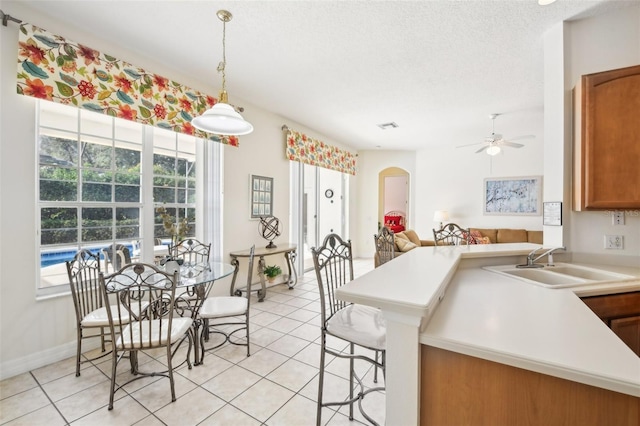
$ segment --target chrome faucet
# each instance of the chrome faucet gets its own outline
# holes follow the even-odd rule
[[[545,266],[542,264],[536,264],[535,262],[544,257],[548,255],[547,266],[554,266],[553,259],[553,253],[558,250],[566,250],[566,247],[555,247],[545,251],[545,252],[540,255],[536,257],[536,253],[543,248],[537,248],[531,251],[527,256],[527,264],[516,265],[517,268],[541,268]]]

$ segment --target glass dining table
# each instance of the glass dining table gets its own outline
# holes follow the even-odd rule
[[[199,345],[199,330],[202,322],[198,316],[199,310],[212,289],[215,282],[234,273],[237,267],[227,263],[219,262],[209,262],[207,263],[183,264],[179,270],[179,281],[176,287],[176,295],[174,307],[175,311],[181,316],[190,316],[193,320],[194,365],[200,365],[202,361],[199,356],[200,352]]]

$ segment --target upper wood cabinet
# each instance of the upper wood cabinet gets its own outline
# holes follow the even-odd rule
[[[574,91],[574,210],[633,209],[640,208],[640,65],[631,67],[591,74],[582,76]]]

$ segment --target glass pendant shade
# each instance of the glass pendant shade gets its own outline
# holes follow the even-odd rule
[[[196,128],[203,131],[215,134],[224,135],[245,135],[253,132],[253,127],[249,122],[245,121],[241,115],[235,111],[233,107],[226,103],[219,102],[199,116],[192,119],[192,125]]]
[[[220,92],[218,102],[211,108],[207,110],[200,116],[196,117],[191,120],[191,124],[197,129],[211,133],[226,136],[239,136],[248,134],[253,131],[253,126],[242,117],[232,106],[228,104],[228,98],[226,90],[226,76],[225,72],[226,66],[226,23],[232,19],[232,15],[229,11],[223,10],[219,10],[216,15],[223,23],[223,31],[222,46],[223,58],[217,69],[222,75],[222,88]]]
[[[491,156],[494,156],[500,153],[501,152],[501,148],[498,146],[493,145],[486,149],[487,154]]]

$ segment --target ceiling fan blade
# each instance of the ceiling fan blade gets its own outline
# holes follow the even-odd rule
[[[503,141],[499,143],[502,145],[516,148],[520,148],[524,146],[523,144],[510,142],[511,141]]]
[[[511,138],[508,139],[511,141],[515,140],[519,140],[526,139],[535,138],[535,135],[520,135],[522,136],[518,136]]]
[[[485,146],[474,152],[477,153],[475,154],[480,153],[489,148],[490,145],[485,145]]]
[[[471,146],[480,145],[486,142],[478,142],[480,143],[476,143],[461,145],[455,147],[457,148],[461,148]]]

